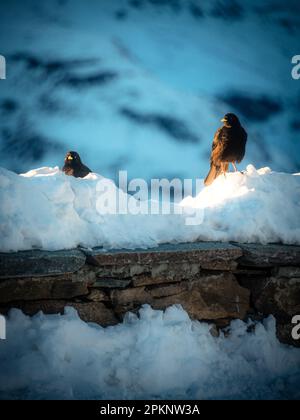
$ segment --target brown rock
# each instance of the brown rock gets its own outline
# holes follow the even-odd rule
[[[194,281],[190,282],[186,281],[175,285],[161,286],[151,288],[143,287],[132,288],[118,291],[113,291],[111,295],[113,304],[117,307],[117,313],[123,313],[128,310],[132,310],[145,303],[151,304],[154,309],[164,309],[173,304],[181,304],[191,317],[195,319],[215,320],[221,318],[239,318],[243,319],[249,309],[249,298],[250,294],[248,290],[240,286],[233,275],[227,273],[224,274],[201,277]]]
[[[154,287],[150,289],[147,289],[148,293],[150,294],[152,298],[161,298],[163,297],[177,295],[185,291],[189,290],[190,284],[190,283],[186,281],[184,282],[157,287]]]
[[[88,266],[86,265],[83,267],[78,271],[72,274],[71,279],[72,277],[72,282],[84,282],[90,286],[93,286],[97,279],[95,271],[91,270],[92,269]]]
[[[276,320],[276,324],[277,336],[280,341],[287,344],[300,347],[300,340],[294,340],[291,334],[294,326],[291,321],[294,315],[300,314],[300,278],[291,278],[283,277],[279,278],[271,277],[272,278],[262,279],[260,278],[248,283],[248,286],[251,291],[252,300],[255,310],[260,313],[266,315],[272,314]]]
[[[150,273],[147,276],[146,274],[142,275],[134,276],[132,280],[132,285],[135,287],[139,287],[143,286],[160,284],[165,283],[173,283],[175,279],[166,277],[167,276],[152,277]]]
[[[114,313],[112,309],[107,308],[103,303],[99,302],[93,302],[91,303],[75,303],[67,306],[72,306],[77,310],[80,317],[83,321],[88,322],[93,322],[98,324],[102,326],[108,326],[117,324],[119,322]]]
[[[250,307],[249,300],[250,295],[248,290],[239,286],[235,278],[230,274],[219,275],[202,278],[192,284],[190,290],[183,292],[179,294],[155,300],[152,305],[156,309],[163,309],[173,304],[181,304],[192,318],[200,320],[214,320],[224,318],[235,318],[244,319]]]
[[[103,291],[98,289],[92,289],[90,293],[86,296],[86,300],[87,299],[91,301],[98,302],[107,301],[109,300],[109,296]]]
[[[114,325],[119,322],[114,313],[111,309],[107,308],[103,303],[99,302],[77,303],[73,302],[69,302],[58,300],[47,301],[41,301],[25,302],[19,303],[13,306],[21,310],[27,315],[32,316],[41,311],[46,314],[55,314],[59,313],[63,314],[65,311],[65,307],[71,307],[75,308],[78,312],[79,316],[83,321],[88,322],[94,322],[100,325],[105,326]],[[8,308],[2,308],[0,312],[7,313]]]
[[[201,268],[207,270],[229,271],[232,271],[236,269],[238,265],[237,261],[233,260],[228,260],[228,261],[220,259],[210,259],[212,260],[202,262],[201,264]]]
[[[112,290],[111,294],[111,298],[113,305],[120,306],[129,304],[133,307],[137,305],[143,305],[141,304],[151,303],[152,297],[150,293],[146,291],[146,287],[139,287],[135,288],[130,288],[122,290]]]
[[[252,299],[255,307],[258,311],[267,315],[272,313],[277,319],[284,318],[289,318],[297,314],[300,314],[300,278],[279,278],[273,277],[268,279],[258,281],[253,283],[251,290],[252,294]]]
[[[0,303],[5,303],[22,300],[61,299],[71,299],[77,296],[87,295],[89,292],[88,287],[89,283],[89,279],[86,280],[85,276],[81,276],[79,272],[75,274],[68,274],[50,277],[39,277],[10,279],[4,280],[0,282]]]
[[[200,273],[200,265],[193,263],[163,263],[161,264],[154,264],[150,272],[141,275],[137,275],[133,277],[133,286],[136,287],[147,285],[155,285],[159,284],[179,282],[190,279],[194,277]]]

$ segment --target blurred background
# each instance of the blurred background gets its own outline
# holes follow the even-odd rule
[[[35,167],[63,165],[64,156],[67,150],[76,150],[91,169],[115,180],[119,170],[128,170],[129,178],[138,177],[149,179],[155,177],[181,178],[204,177],[208,169],[212,138],[225,112],[236,112],[249,135],[246,157],[240,168],[251,162],[257,167],[270,166],[273,170],[295,172],[300,170],[300,81],[291,79],[292,57],[300,52],[300,4],[298,0],[268,0],[264,1],[242,0],[69,0],[0,0],[0,52],[7,60],[7,79],[0,82],[0,166],[21,173]]]

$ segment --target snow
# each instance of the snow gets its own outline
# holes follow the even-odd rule
[[[119,205],[128,199],[130,207],[139,213],[139,208],[154,208],[155,201],[139,201],[120,190],[112,181],[93,173],[82,179],[65,176],[58,168],[41,168],[19,175],[4,169],[0,169],[0,251],[5,252],[37,248],[49,250],[68,249],[79,246],[86,247],[102,246],[106,248],[146,248],[169,242],[174,243],[200,241],[228,241],[270,243],[300,244],[300,174],[289,174],[273,172],[268,168],[256,169],[249,164],[244,173],[230,173],[217,179],[211,186],[204,188],[201,180],[200,192],[194,197],[187,197],[180,203],[171,204],[171,214],[121,214],[120,208],[113,209],[116,201]]]
[[[275,335],[275,319],[269,316],[263,323],[244,322],[237,320],[231,323],[228,338],[222,332],[219,337],[212,337],[209,324],[190,320],[187,314],[179,305],[170,307],[165,312],[152,310],[150,306],[144,305],[137,316],[129,312],[121,324],[106,328],[93,324],[84,323],[73,308],[66,308],[66,315],[45,315],[40,313],[30,319],[17,309],[11,310],[7,320],[7,341],[0,341],[0,398],[45,399],[181,399],[247,399],[299,398],[300,368],[300,350],[280,344]]]

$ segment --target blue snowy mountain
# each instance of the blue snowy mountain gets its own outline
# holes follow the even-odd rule
[[[224,113],[236,111],[249,134],[246,158],[242,166],[252,162],[256,167],[269,166],[276,170],[290,172],[300,171],[300,82],[291,78],[292,56],[299,54],[300,4],[295,0],[283,2],[276,0],[259,1],[223,0],[204,1],[190,0],[76,0],[22,1],[1,2],[0,27],[0,53],[7,59],[7,80],[0,80],[0,165],[17,172],[44,165],[62,165],[65,152],[70,149],[78,151],[88,166],[107,177],[116,178],[118,170],[128,170],[130,177],[204,177],[207,171],[212,138]]]

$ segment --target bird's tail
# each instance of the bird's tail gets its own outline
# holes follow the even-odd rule
[[[211,164],[210,170],[207,176],[204,181],[205,186],[211,185],[213,181],[220,175],[228,170],[229,164],[227,163],[221,163],[221,165],[217,166],[213,164]]]

